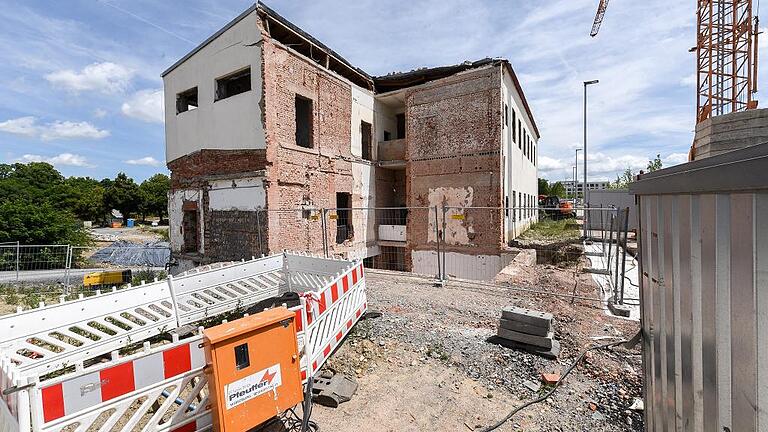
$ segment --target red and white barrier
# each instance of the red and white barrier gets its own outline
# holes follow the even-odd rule
[[[198,335],[162,346],[152,348],[145,342],[143,351],[123,358],[111,351],[111,360],[86,366],[76,356],[75,371],[61,370],[61,375],[46,379],[43,373],[46,369],[31,375],[35,368],[27,366],[27,373],[19,372],[14,355],[0,355],[0,365],[6,365],[0,376],[0,387],[18,386],[22,389],[0,400],[0,432],[83,432],[87,430],[109,430],[119,424],[121,430],[131,430],[138,427],[144,431],[199,432],[210,430],[211,424],[202,336]],[[184,275],[185,284],[171,299],[174,303],[167,310],[183,312],[165,317],[172,320],[186,322],[208,317],[210,312],[231,311],[234,293],[244,290],[249,303],[261,296],[247,289],[248,284],[269,286],[268,280],[301,294],[301,305],[292,309],[296,314],[297,335],[301,352],[302,379],[312,375],[321,367],[361,317],[367,307],[362,263],[283,253],[282,270],[274,274],[275,257],[249,268],[272,269],[267,279],[256,280],[245,274],[228,282],[223,271],[235,267],[237,272],[243,271],[237,264],[209,270],[221,273],[212,276],[205,271]],[[184,312],[181,305],[190,300],[193,307]],[[205,289],[196,291],[194,277]],[[207,303],[208,309],[197,307],[195,303]],[[65,362],[67,357],[60,357],[57,364]],[[114,344],[101,344],[102,348],[108,346],[115,348]]]

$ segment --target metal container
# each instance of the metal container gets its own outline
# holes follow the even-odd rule
[[[641,290],[646,431],[768,431],[768,143],[740,150],[643,175],[629,187],[638,199]]]

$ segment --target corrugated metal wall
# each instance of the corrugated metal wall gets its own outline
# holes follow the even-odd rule
[[[642,324],[644,335],[644,352],[646,424],[647,431],[768,431],[768,173],[768,146],[761,149],[735,152],[727,157],[709,158],[644,177],[631,188],[639,197]]]

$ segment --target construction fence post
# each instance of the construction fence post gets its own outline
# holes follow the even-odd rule
[[[16,275],[16,280],[17,284],[19,282],[19,278],[20,250],[20,242],[16,240],[16,261],[15,265]]]
[[[441,261],[440,252],[440,232],[438,211],[438,207],[434,205],[435,217],[435,231],[436,249],[437,271],[437,277],[438,283],[442,283]]]
[[[442,224],[439,240],[442,245],[441,252],[442,250],[442,269],[441,274],[444,281],[446,278],[446,251],[445,238],[447,225],[446,221],[446,217],[448,209],[446,208],[444,202],[442,205],[442,217],[443,215]]]
[[[261,214],[262,210],[257,208],[256,212],[257,218],[257,234],[259,253],[260,257],[264,256],[262,240],[261,219]]]
[[[626,265],[627,245],[628,227],[628,223],[629,207],[624,208],[625,216],[623,230],[624,235],[622,245],[623,246],[622,251],[621,279],[620,286],[620,297],[619,304],[623,305],[624,301],[624,289],[625,279]]]
[[[619,228],[623,225],[622,220],[622,212],[617,209],[617,213],[616,234],[616,242],[615,255],[616,253],[614,268],[614,285],[615,289],[614,296],[614,302],[618,304],[619,290],[619,261],[620,255],[619,251],[620,243],[620,235],[621,229]]]
[[[323,233],[322,238],[322,242],[324,255],[325,259],[329,257],[329,251],[327,233],[327,209],[323,208],[321,210],[321,228]]]
[[[72,257],[72,253],[73,249],[71,245],[67,245],[67,251],[65,259],[65,293],[69,295],[70,281],[70,272]]]

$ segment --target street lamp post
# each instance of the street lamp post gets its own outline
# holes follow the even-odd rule
[[[575,168],[574,179],[574,190],[575,198],[578,198],[578,183],[577,185],[578,179],[578,153],[583,150],[581,149],[576,149],[575,152],[575,165],[574,170]]]
[[[584,81],[584,129],[583,127],[584,135],[584,172],[583,176],[584,180],[583,185],[583,193],[585,206],[589,207],[587,179],[587,104],[587,86],[599,83],[599,80],[592,80],[590,81]],[[589,212],[585,211],[584,226],[583,233],[585,240],[587,237],[587,225],[588,217],[585,216]]]

